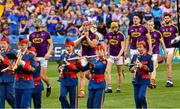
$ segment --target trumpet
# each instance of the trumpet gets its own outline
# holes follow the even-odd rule
[[[18,64],[22,59],[23,56],[27,50],[27,49],[23,52],[22,52],[21,48],[18,52],[16,61],[15,61],[6,68],[1,71],[3,72],[7,70],[9,70],[13,72],[14,74],[15,69],[19,68],[18,67]]]

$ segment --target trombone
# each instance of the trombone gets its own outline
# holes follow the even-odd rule
[[[27,49],[23,52],[22,52],[21,48],[20,50],[18,50],[17,58],[16,61],[15,61],[6,68],[1,71],[2,72],[7,71],[5,70],[9,70],[13,72],[13,74],[16,68],[17,70],[18,64],[22,59],[23,55],[26,53]]]

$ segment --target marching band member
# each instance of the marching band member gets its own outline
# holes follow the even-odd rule
[[[155,80],[156,76],[156,70],[158,67],[158,57],[160,50],[160,43],[164,51],[165,57],[167,56],[165,44],[161,33],[157,30],[154,29],[154,22],[150,20],[149,22],[148,20],[148,30],[150,33],[150,34],[152,41],[152,50],[153,48],[152,53],[153,63],[154,67],[153,67],[154,69],[152,73],[151,74],[151,85],[149,87],[153,89],[154,88],[156,88],[156,84]]]
[[[33,48],[34,46],[37,52],[37,60],[40,61],[41,67],[41,72],[42,80],[46,83],[47,87],[46,97],[49,97],[51,93],[51,88],[49,80],[47,74],[48,60],[50,55],[53,48],[53,44],[50,34],[46,31],[42,30],[42,23],[41,19],[37,19],[39,18],[35,19],[34,20],[34,26],[36,27],[36,31],[32,33],[29,35],[29,39],[31,43],[30,43]]]
[[[163,39],[165,43],[167,54],[167,62],[166,60],[167,68],[167,74],[168,72],[167,76],[166,87],[173,87],[172,72],[172,61],[174,56],[175,50],[175,49],[176,48],[172,47],[171,42],[175,37],[176,39],[177,33],[178,35],[178,31],[177,27],[172,24],[171,19],[171,15],[169,14],[164,14],[164,17],[163,26],[159,29],[162,34],[163,38]]]
[[[132,83],[133,83],[134,91],[134,96],[136,107],[136,108],[140,109],[138,108],[147,108],[146,96],[145,98],[145,96],[147,87],[150,83],[150,77],[149,72],[152,72],[153,70],[153,65],[152,56],[147,53],[146,48],[146,43],[144,41],[140,41],[137,43],[138,53],[138,54],[133,55],[133,57],[131,61],[130,70],[131,73],[134,73],[134,77]]]
[[[12,108],[14,108],[15,101],[14,92],[15,94],[13,86],[14,80],[14,75],[7,71],[2,72],[1,70],[5,68],[12,62],[9,61],[13,61],[8,58],[6,54],[10,51],[9,42],[10,41],[8,37],[2,36],[4,37],[0,38],[0,108],[5,108],[5,100],[7,100],[7,101]]]
[[[61,55],[60,60],[64,61],[66,62],[66,66],[62,67],[63,66],[59,66],[59,70],[63,69],[61,76],[60,85],[60,95],[59,100],[61,103],[61,107],[64,108],[77,108],[77,91],[78,79],[77,74],[80,70],[82,66],[81,65],[78,61],[74,60],[70,61],[65,61],[68,60],[70,58],[78,57],[78,55],[74,53],[74,42],[69,39],[66,39],[65,44],[65,49],[66,49],[68,53],[67,54],[65,53]],[[70,103],[68,103],[68,101],[66,97],[67,97],[67,93],[69,93]]]
[[[115,63],[117,67],[118,75],[117,91],[117,93],[120,93],[120,89],[122,82],[122,72],[123,58],[123,54],[125,46],[125,38],[123,34],[119,31],[118,32],[119,28],[119,27],[117,22],[112,22],[111,24],[111,28],[112,32],[107,33],[106,38],[107,47],[105,48],[108,50],[106,50],[109,57],[108,60],[108,62],[106,70],[106,79],[108,86],[108,90],[107,88],[106,93],[112,93],[112,89],[111,74],[110,75],[111,71],[112,65]]]
[[[104,98],[104,94],[105,96],[104,92],[106,85],[105,79],[105,75],[104,75],[107,63],[107,61],[104,57],[105,55],[105,51],[103,46],[101,45],[96,47],[97,54],[100,56],[93,59],[95,60],[90,60],[90,63],[88,64],[90,69],[90,75],[86,77],[89,79],[88,89],[88,93],[87,108],[102,108],[103,106]]]
[[[28,52],[28,40],[26,39],[21,39],[23,40],[19,40],[20,48],[21,48],[18,52],[17,60],[16,60],[14,65],[15,73],[15,99],[16,107],[14,108],[30,108],[31,106],[31,99],[34,86],[33,77],[32,73],[35,71],[35,66],[36,64],[34,59],[35,55],[30,52]],[[17,62],[17,66],[16,64]]]
[[[91,32],[90,29],[92,26],[92,22],[88,21],[85,21],[83,24],[83,28],[82,28],[83,30],[81,34],[81,37],[84,36],[83,38],[75,42],[75,47],[76,47],[81,44],[81,55],[84,56],[89,56],[97,54],[94,52],[96,51],[95,48],[98,42],[98,36]],[[87,71],[86,71],[80,74],[80,92],[79,97],[85,97],[84,86],[85,88],[85,75],[89,72]]]
[[[40,62],[35,59],[36,63],[35,72],[34,70],[33,75],[34,85],[35,87],[33,91],[32,96],[34,107],[35,108],[41,109],[39,108],[41,108],[42,100],[42,92],[44,89],[43,84],[41,79],[43,78],[40,76],[41,69]],[[29,50],[29,52],[33,53],[36,57],[37,53],[36,55],[36,49],[34,47],[30,47]]]

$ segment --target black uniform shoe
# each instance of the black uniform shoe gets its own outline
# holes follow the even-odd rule
[[[112,93],[112,89],[108,89],[104,91],[106,92],[104,93]]]
[[[46,93],[46,97],[49,97],[51,94],[51,87],[47,87]]]
[[[155,89],[156,88],[156,84],[151,84],[147,86],[151,89]]]
[[[165,87],[173,87],[173,84],[168,82],[167,82]]]

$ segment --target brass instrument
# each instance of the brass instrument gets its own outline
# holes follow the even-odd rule
[[[4,59],[2,55],[1,55],[5,50],[6,49],[2,46],[0,46],[0,62]]]
[[[138,70],[139,70],[139,66],[136,64],[135,63],[134,75],[134,79],[136,75]],[[140,55],[137,55],[136,63],[139,62],[141,62],[140,57],[141,59]]]
[[[23,55],[26,53],[27,49],[23,52],[22,52],[21,48],[18,52],[16,61],[15,61],[6,68],[1,71],[3,72],[7,70],[9,70],[13,72],[15,71],[16,68],[17,70],[18,64],[22,59]]]

